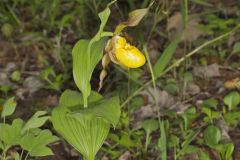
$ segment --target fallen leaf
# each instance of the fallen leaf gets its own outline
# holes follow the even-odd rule
[[[187,94],[192,95],[198,94],[200,91],[200,87],[194,83],[188,83],[186,89]]]
[[[12,84],[9,79],[8,76],[9,75],[5,72],[0,72],[0,86],[5,85],[12,86]]]
[[[120,156],[118,160],[130,160],[131,156],[131,153],[128,151],[125,152],[125,153]]]
[[[229,140],[231,140],[229,133],[228,135],[229,129],[229,127],[223,119],[222,119],[217,122],[217,123],[220,129],[221,129],[221,133],[223,137]]]
[[[28,91],[30,95],[33,93],[37,91],[44,86],[44,84],[41,80],[34,76],[29,76],[31,77],[26,78],[23,83],[23,87]]]
[[[198,28],[198,24],[200,23],[201,19],[198,17],[190,18],[187,24],[186,23],[186,28],[184,28],[182,15],[181,14],[180,12],[177,12],[169,18],[167,26],[167,30],[170,34],[170,37],[174,37],[172,36],[171,35],[176,35],[178,32],[181,36],[181,41],[187,41],[192,42],[196,40],[205,33]]]
[[[135,119],[140,119],[141,120],[149,117],[153,117],[155,114],[154,110],[153,109],[152,105],[148,105],[150,104],[143,106],[136,112],[137,118]]]
[[[56,95],[48,95],[45,99],[44,97],[44,102],[43,100],[44,106],[49,107],[53,107],[58,105],[58,96]]]
[[[188,108],[192,106],[193,105],[186,103],[188,104],[183,104],[182,102],[178,101],[178,102],[171,106],[169,106],[169,109],[173,110],[178,114],[180,115],[184,113]]]
[[[158,106],[160,106],[160,108],[167,107],[168,107],[174,104],[174,97],[164,90],[159,90],[161,89],[157,88],[157,94],[156,92],[158,102]],[[150,92],[145,91],[141,92],[142,95],[147,96],[148,100],[148,104],[150,104],[154,105],[156,103],[154,97],[154,92],[155,92],[154,88],[150,87],[148,87],[148,91]],[[149,93],[149,92],[153,94],[151,96]]]
[[[215,63],[207,66],[204,66],[194,67],[194,75],[202,78],[211,78],[218,77],[220,76],[219,65]]]

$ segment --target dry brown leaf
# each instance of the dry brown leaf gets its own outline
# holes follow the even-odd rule
[[[188,83],[186,89],[187,94],[192,95],[198,94],[200,91],[200,87],[197,85],[193,83]]]
[[[125,152],[125,153],[120,156],[118,160],[130,160],[131,156],[131,153],[128,151]]]
[[[164,107],[168,107],[174,104],[174,100],[175,101],[173,96],[169,94],[165,91],[163,90],[159,90],[161,89],[157,88],[157,92],[156,95],[157,93],[158,103],[158,107],[159,105],[162,109]],[[146,91],[141,92],[142,95],[147,96],[148,100],[148,104],[155,105],[155,100],[153,96],[154,96],[154,88],[150,87],[148,87],[148,91],[152,93],[152,95],[151,95]]]
[[[229,133],[228,135],[229,129],[229,127],[223,119],[222,119],[217,122],[217,123],[221,130],[221,132],[222,136],[226,139],[231,140]]]
[[[147,13],[149,8],[146,8],[142,9],[137,9],[129,13],[129,17],[128,20],[123,24],[126,24],[128,26],[135,26],[139,24],[139,23],[142,19]]]
[[[27,78],[26,78],[23,83],[23,87],[28,91],[30,95],[35,92],[37,91],[44,86],[44,83],[36,77],[32,76],[31,76]]]
[[[137,26],[139,23],[144,17],[148,12],[149,9],[153,3],[151,3],[148,8],[137,9],[129,13],[128,18],[128,20],[119,24],[116,28],[114,32],[115,34],[119,34],[125,27],[130,27]]]
[[[147,106],[143,106],[136,112],[137,118],[135,119],[140,119],[140,120],[151,117],[155,116],[155,113],[153,109],[152,105],[145,105]]]
[[[56,95],[48,95],[46,98],[45,97],[43,102],[44,106],[49,107],[53,107],[58,105],[58,96]]]
[[[167,31],[170,32],[172,30],[177,30],[179,31],[183,29],[182,18],[181,13],[179,12],[177,12],[169,18],[167,25]]]
[[[185,40],[190,42],[194,41],[199,37],[205,34],[197,27],[201,20],[200,18],[196,17],[197,18],[192,18],[189,20],[185,29],[184,28],[182,17],[181,13],[180,12],[176,12],[173,16],[170,17],[167,26],[167,30],[170,34],[170,37],[172,37],[170,32],[175,31],[171,34],[175,35],[177,34],[175,33],[180,33],[181,35],[181,40],[183,41]]]
[[[219,65],[215,63],[207,66],[194,67],[194,75],[199,77],[206,78],[204,77],[209,78],[219,77],[220,76]]]

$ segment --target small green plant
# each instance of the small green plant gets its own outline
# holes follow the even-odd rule
[[[151,119],[143,121],[142,126],[143,130],[144,129],[146,133],[145,148],[146,153],[147,152],[148,146],[149,145],[151,141],[151,137],[150,135],[151,133],[159,128],[159,124],[157,120]]]
[[[13,96],[7,100],[3,105],[3,109],[1,113],[1,117],[2,121],[0,124],[0,152],[1,154],[0,159],[5,160],[11,159],[20,160],[26,159],[29,157],[39,157],[51,155],[53,154],[52,150],[46,145],[50,145],[49,144],[58,140],[57,136],[52,135],[51,131],[47,129],[40,129],[41,126],[50,118],[45,111],[37,111],[29,120],[25,122],[19,118],[13,120],[11,124],[7,124],[7,117],[13,114],[17,104],[16,103]],[[20,146],[22,150],[20,154],[17,150],[9,151],[16,146]]]

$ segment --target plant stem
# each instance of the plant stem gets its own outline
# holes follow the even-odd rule
[[[158,119],[160,131],[161,136],[160,138],[166,141],[163,142],[165,142],[163,146],[162,145],[160,150],[162,151],[161,154],[162,160],[166,160],[167,154],[166,136],[164,124],[164,121],[161,120],[160,109],[158,96],[157,92],[157,88],[155,80],[156,80],[153,70],[151,61],[150,60],[149,55],[146,44],[145,44],[143,48],[144,48],[144,52],[147,59],[148,64],[150,72],[151,72],[152,83],[154,88],[154,99],[157,110]]]
[[[211,40],[204,43],[200,46],[195,49],[187,54],[185,57],[181,58],[174,63],[165,70],[159,77],[160,77],[168,72],[174,68],[179,66],[185,59],[190,57],[192,56],[205,47],[210,45],[222,39],[227,37],[238,30],[239,28],[240,30],[240,24],[238,25],[230,31],[215,38]],[[121,107],[125,106],[129,101],[137,95],[145,88],[152,83],[152,80],[149,80],[138,89],[134,92],[122,103]]]
[[[183,25],[184,29],[183,36],[186,37],[189,35],[187,35],[188,33],[186,32],[188,21],[188,0],[183,0],[182,9],[183,9],[182,13],[183,11],[182,16],[183,18],[182,19],[184,26]],[[185,94],[187,85],[187,81],[185,79],[184,77],[182,91],[181,99],[184,100],[185,100]],[[184,48],[183,53],[184,51],[184,57],[186,56],[187,52],[187,41],[185,37],[184,39]],[[187,60],[185,57],[184,64],[184,73],[187,69],[187,61],[185,60]]]
[[[130,115],[130,108],[129,110],[130,102],[129,104],[130,100],[127,104],[127,109],[128,123],[128,127],[127,125],[128,129],[128,142],[127,143],[129,144],[127,144],[129,147],[130,135],[130,124],[129,126],[130,122],[130,117],[129,119]],[[129,73],[130,69],[128,67],[128,79],[127,90],[128,94],[127,92],[128,96],[129,96],[131,92],[130,89],[130,81],[129,76],[130,78],[130,71]]]
[[[27,159],[29,155],[29,152],[28,152],[24,159],[24,160],[28,160]]]
[[[145,152],[147,152],[149,141],[149,133],[147,133],[145,141]]]

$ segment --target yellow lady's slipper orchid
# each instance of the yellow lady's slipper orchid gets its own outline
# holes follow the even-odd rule
[[[116,62],[121,65],[128,68],[137,68],[142,66],[145,64],[146,60],[142,52],[134,46],[133,46],[128,43],[127,43],[125,38],[120,36],[114,36],[110,45],[112,45],[112,52],[108,53],[110,54],[114,54],[109,56],[114,58],[113,62]]]
[[[126,45],[122,48],[120,48],[116,49],[116,57],[120,64],[129,68],[136,68],[140,67],[144,65],[146,60],[145,59],[144,55],[135,47],[128,44]]]
[[[139,49],[132,45],[128,43],[127,42],[125,38],[117,35],[115,36],[113,36],[112,39],[109,40],[105,48],[105,51],[106,53],[102,59],[102,63],[103,69],[100,74],[99,91],[102,87],[102,83],[104,79],[107,75],[106,69],[111,59],[112,62],[121,66],[124,68],[137,68],[142,66],[145,64],[146,60],[143,54]]]

